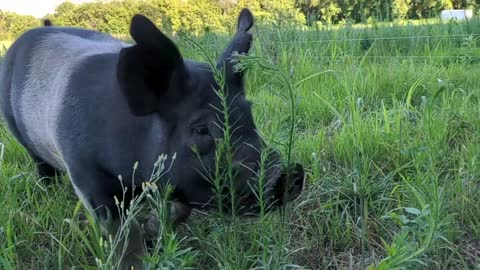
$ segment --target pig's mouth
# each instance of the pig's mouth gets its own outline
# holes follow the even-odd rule
[[[293,165],[290,169],[284,169],[276,168],[270,175],[270,179],[274,179],[268,183],[261,200],[258,195],[260,192],[256,191],[252,191],[249,195],[242,198],[241,207],[239,212],[242,216],[253,217],[257,216],[263,212],[265,213],[274,211],[297,198],[302,193],[305,176],[303,168],[299,163]]]
[[[273,192],[274,205],[279,206],[283,205],[295,199],[299,196],[303,189],[305,177],[304,170],[300,164],[296,163],[291,169],[283,170],[280,176],[276,182],[276,184],[273,188],[274,194]]]
[[[248,217],[254,217],[258,216],[262,213],[272,212],[297,198],[302,192],[305,178],[304,169],[300,164],[296,163],[289,168],[281,168],[278,166],[271,168],[266,177],[268,179],[262,189],[258,187],[263,185],[259,181],[258,177],[253,177],[250,182],[246,181],[239,181],[243,186],[235,188],[235,211],[238,215]],[[212,197],[205,203],[197,203],[191,202],[186,204],[198,211],[216,211],[220,210],[224,213],[232,213],[232,198],[229,187],[225,186],[221,191],[221,196],[215,193],[211,194]],[[218,203],[220,197],[222,202]],[[217,209],[220,205],[221,209]],[[261,197],[259,194],[263,194]]]

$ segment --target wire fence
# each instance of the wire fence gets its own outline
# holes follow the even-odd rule
[[[263,37],[257,38],[257,43],[266,48],[264,49],[267,54],[267,58],[273,56],[269,53],[277,54],[281,43],[286,44],[310,44],[343,43],[356,42],[360,43],[365,41],[369,42],[366,49],[359,49],[359,47],[338,47],[339,49],[329,55],[330,52],[327,46],[321,47],[319,51],[303,51],[301,55],[290,55],[285,58],[297,62],[301,61],[308,62],[320,62],[351,59],[354,60],[371,59],[378,60],[404,60],[409,59],[413,60],[426,61],[430,60],[435,61],[459,61],[480,62],[480,34],[474,33],[467,33],[463,34],[453,34],[405,36],[381,37],[370,37],[343,39],[328,39],[316,40],[312,39],[298,40],[283,40],[279,37],[272,36],[270,39]],[[213,43],[206,40],[202,42],[198,43],[205,51],[216,52],[221,48],[226,47],[226,42],[215,39]],[[385,45],[388,47],[379,47],[369,50],[375,46],[375,41],[384,41],[391,42],[408,40],[419,41],[417,43],[406,46]],[[438,50],[438,42],[429,44],[425,41],[423,44],[421,40],[431,40],[433,39],[442,39],[446,42],[455,42],[455,45],[449,44],[447,50]],[[469,49],[462,48],[462,43],[469,44]],[[423,55],[422,49],[427,49]],[[275,59],[281,61],[281,56]],[[316,47],[313,44],[309,49]],[[269,46],[273,48],[269,52]],[[301,50],[303,47],[295,47]]]
[[[388,41],[420,39],[428,39],[443,38],[476,37],[480,36],[480,34],[457,34],[453,35],[434,35],[412,36],[407,36],[385,37],[367,37],[363,38],[343,39],[335,39],[313,40],[279,40],[274,42],[289,43],[323,43],[336,42],[367,41],[365,40],[372,41],[384,40]]]
[[[421,55],[340,55],[336,56],[319,56],[311,58],[309,58],[313,60],[330,59],[334,59],[342,57],[343,58],[409,58],[426,59],[433,58],[431,59],[456,58],[464,57],[466,56],[458,55],[433,55],[429,56]],[[475,58],[480,58],[480,57],[472,57]]]
[[[295,40],[267,39],[261,37],[256,39],[261,42],[278,43],[319,43],[348,42],[375,41],[387,41],[408,40],[431,39],[441,39],[439,38],[447,39],[451,41],[457,38],[475,38],[480,36],[480,34],[470,33],[472,34],[466,34],[444,35],[430,35],[408,36],[382,37],[366,37],[360,38],[338,39],[329,39],[313,40],[309,39],[303,40]],[[212,45],[210,41],[205,44],[200,44],[203,42],[199,42],[199,45],[203,46],[212,47],[217,47]],[[217,40],[216,41],[217,44],[224,43]],[[183,40],[188,41],[189,40]]]
[[[262,41],[274,43],[315,43],[346,42],[377,41],[387,41],[408,40],[431,39],[440,39],[440,38],[452,40],[456,38],[475,38],[480,36],[480,33],[470,33],[466,34],[462,34],[428,35],[404,36],[384,37],[372,37],[350,38],[326,39],[315,40],[309,39],[288,40],[276,39],[272,40],[273,37],[268,37],[268,40],[262,37],[258,37],[255,39]],[[217,38],[216,40],[219,44],[220,43]]]
[[[257,42],[268,46],[279,47],[275,44],[314,44],[337,43],[361,42],[366,41],[370,42],[370,46],[375,46],[372,44],[376,41],[382,41],[393,42],[401,40],[419,40],[442,39],[449,41],[454,41],[460,39],[467,39],[480,40],[480,34],[472,33],[466,33],[468,34],[438,35],[399,36],[389,37],[371,37],[343,39],[329,39],[315,40],[311,39],[299,40],[283,40],[274,38],[270,39],[266,39],[261,37],[257,39]],[[419,60],[458,59],[466,57],[474,61],[480,59],[480,51],[475,42],[474,49],[478,49],[478,53],[475,55],[466,56],[461,54],[455,55],[430,54],[428,55],[407,55],[399,54],[385,55],[371,54],[367,49],[364,54],[352,54],[352,52],[346,51],[341,51],[337,52],[333,55],[324,55],[316,54],[308,55],[310,61],[322,61],[340,59],[415,59]],[[223,40],[216,39],[214,40],[204,40],[203,42],[199,42],[198,45],[207,51],[212,51],[216,52],[227,45]],[[1,62],[1,58],[8,47],[0,46],[0,64]],[[189,45],[189,40],[180,38]],[[305,55],[301,55],[297,57],[305,57]],[[195,46],[187,45],[191,47]],[[459,49],[459,47],[454,49]]]

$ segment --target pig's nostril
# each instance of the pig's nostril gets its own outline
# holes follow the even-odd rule
[[[281,205],[288,202],[293,200],[299,196],[303,188],[305,175],[304,174],[304,169],[300,164],[296,163],[290,171],[283,172],[276,182],[274,189],[274,196],[276,200],[276,205]]]
[[[303,166],[297,163],[296,163],[294,167],[293,172],[294,185],[297,186],[301,186],[301,188],[303,188],[304,180],[305,176]]]

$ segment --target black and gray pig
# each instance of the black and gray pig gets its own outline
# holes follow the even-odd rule
[[[228,120],[234,131],[231,135],[235,172],[235,191],[245,212],[258,211],[257,200],[251,188],[255,181],[264,144],[256,129],[250,103],[246,100],[242,72],[234,68],[231,60],[234,53],[247,54],[252,44],[252,35],[248,31],[253,25],[253,16],[247,8],[239,14],[236,34],[217,62],[217,68],[224,76],[223,85],[217,85],[211,65],[184,59],[175,44],[144,16],[136,14],[131,21],[130,32],[135,44],[129,44],[102,33],[83,29],[51,26],[33,29],[23,34],[8,50],[0,74],[0,102],[1,110],[11,132],[26,149],[37,165],[39,177],[50,178],[61,172],[67,172],[78,196],[86,207],[105,225],[108,215],[110,233],[115,233],[120,223],[118,209],[113,197],[124,198],[123,187],[142,186],[142,181],[149,181],[155,163],[160,155],[177,156],[172,166],[159,181],[160,185],[171,184],[174,189],[174,199],[185,217],[194,208],[208,208],[213,205],[214,193],[212,183],[205,178],[215,168],[217,140],[224,137],[223,120],[221,98],[217,91],[223,91],[228,103]],[[271,205],[280,205],[299,194],[303,185],[303,168],[297,163],[288,175],[281,168],[281,158],[278,152],[272,151],[267,158],[271,166],[268,170],[265,197]],[[144,227],[134,222],[128,236],[129,240],[121,264],[121,268],[142,268],[141,255],[145,254],[144,239]],[[134,163],[138,164],[135,177],[131,177]],[[133,198],[126,196],[127,203]],[[121,184],[118,175],[122,176]]]

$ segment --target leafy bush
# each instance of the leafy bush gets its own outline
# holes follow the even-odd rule
[[[0,40],[7,40],[17,36],[29,29],[34,27],[39,26],[40,22],[39,20],[32,16],[20,15],[12,12],[4,11],[0,10]]]

